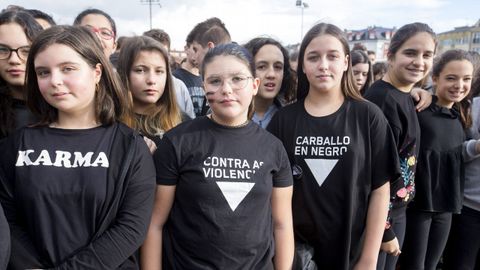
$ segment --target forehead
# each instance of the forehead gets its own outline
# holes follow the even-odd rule
[[[60,44],[55,43],[47,47],[36,54],[34,61],[35,67],[40,66],[54,66],[60,63],[69,62],[79,63],[79,64],[83,63],[87,64],[83,57],[74,50],[66,45]]]
[[[225,75],[239,73],[248,74],[252,74],[246,62],[234,56],[228,55],[229,56],[219,55],[221,56],[216,56],[207,64],[205,66],[204,72],[206,78],[210,75]]]
[[[343,46],[343,45],[339,39],[331,35],[327,34],[323,34],[312,39],[310,43],[307,46],[305,50],[305,54],[315,51],[320,52],[336,51],[340,52],[345,53]]]
[[[473,71],[473,65],[470,61],[466,60],[455,60],[447,63],[442,70],[441,73],[448,74],[459,74],[472,75]]]
[[[260,48],[255,56],[255,60],[258,61],[264,61],[268,60],[273,61],[278,61],[283,62],[284,58],[282,53],[280,49],[276,46],[271,44],[266,44],[268,45],[265,45]]]
[[[352,67],[353,70],[357,71],[368,72],[369,68],[369,65],[366,63],[359,63],[353,66]]]
[[[80,25],[89,25],[98,28],[106,28],[112,30],[112,25],[111,25],[109,20],[104,16],[100,14],[89,14],[82,18]]]
[[[413,49],[413,50],[424,51],[429,51],[433,52],[435,49],[435,44],[433,38],[429,33],[425,32],[421,32],[414,35],[405,41],[400,48],[400,50]]]
[[[133,65],[146,64],[148,64],[156,66],[166,66],[166,62],[164,57],[162,53],[160,51],[156,50],[143,50],[138,53],[135,58]]]
[[[19,24],[15,23],[9,23],[7,24],[1,24],[0,27],[0,43],[10,46],[11,48],[15,48],[23,46],[30,45],[30,43],[23,29]]]

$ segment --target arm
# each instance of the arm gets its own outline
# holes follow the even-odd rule
[[[140,261],[142,270],[156,269],[154,270],[162,269],[162,240],[163,227],[167,220],[174,200],[176,186],[158,185],[156,191],[155,202],[150,225],[145,242],[141,248],[141,256]]]
[[[354,269],[376,269],[378,254],[384,230],[384,221],[386,221],[389,198],[389,184],[388,182],[380,187],[372,191],[370,197],[365,230],[365,237],[360,258]]]
[[[140,247],[144,240],[147,231],[151,216],[154,199],[155,181],[155,166],[154,168],[152,157],[143,141],[138,138],[132,164],[129,169],[130,173],[126,175],[129,179],[124,196],[119,204],[119,207],[116,213],[115,218],[108,228],[97,238],[93,240],[87,245],[74,253],[71,257],[67,259],[55,268],[68,270],[75,269],[115,269],[120,265]]]
[[[274,226],[275,251],[274,264],[276,270],[286,269],[290,269],[292,268],[294,252],[294,242],[293,231],[292,210],[291,206],[293,186],[278,188],[274,187],[272,194],[272,211]]]
[[[468,162],[480,157],[480,140],[470,139],[472,140],[465,141],[463,145],[463,150],[462,152],[465,162]]]
[[[411,94],[413,98],[417,103],[416,108],[418,112],[419,112],[429,107],[432,102],[432,94],[429,92],[423,89],[416,87],[412,89]]]

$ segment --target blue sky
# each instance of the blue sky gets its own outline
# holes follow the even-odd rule
[[[159,0],[161,7],[157,4],[152,7],[153,19],[153,27],[163,29],[169,33],[172,39],[172,48],[183,49],[185,37],[195,24],[210,17],[216,16],[224,21],[234,40],[241,43],[260,35],[268,35],[278,39],[285,45],[299,42],[301,29],[301,9],[295,6],[296,0]],[[374,25],[386,27],[399,27],[407,23],[418,21],[427,23],[437,32],[449,31],[458,26],[473,25],[480,17],[480,1],[474,0],[364,0],[360,1],[348,0],[304,0],[310,6],[304,10],[304,33],[317,22],[323,21],[335,24],[343,29],[361,29]],[[120,35],[137,35],[149,29],[149,5],[142,5],[141,0],[84,0],[76,1],[66,0],[62,1],[54,0],[0,0],[3,7],[12,4],[21,5],[27,8],[36,8],[51,14],[59,24],[71,24],[75,16],[84,9],[91,7],[102,9],[111,15],[115,20]]]

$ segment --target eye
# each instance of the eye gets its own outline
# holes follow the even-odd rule
[[[40,70],[36,70],[36,73],[37,77],[43,78],[49,75],[51,73],[48,70],[44,69],[38,69]]]
[[[136,67],[132,70],[136,73],[140,73],[139,74],[147,72],[146,71],[144,67]]]
[[[165,70],[163,69],[157,69],[156,72],[158,74],[164,74],[165,72]]]
[[[311,55],[307,57],[307,60],[310,62],[314,62],[318,60],[319,58],[319,56],[317,55]]]
[[[258,65],[256,67],[257,70],[265,70],[266,69],[266,65],[262,64]]]
[[[282,64],[278,64],[274,66],[274,69],[278,71],[283,71],[284,70],[284,66]]]
[[[357,75],[361,73],[360,72],[356,70],[354,70],[353,73],[353,75]]]
[[[61,69],[63,73],[64,72],[70,72],[75,70],[75,67],[71,66],[65,66]]]
[[[328,54],[328,58],[332,60],[335,60],[339,58],[339,55],[335,54]]]
[[[209,84],[213,86],[218,86],[222,85],[222,80],[219,78],[210,78],[212,79],[208,79],[207,83],[208,81],[208,85]]]
[[[232,82],[235,83],[244,82],[242,81],[246,80],[246,77],[240,76],[235,76],[233,77],[232,78]]]

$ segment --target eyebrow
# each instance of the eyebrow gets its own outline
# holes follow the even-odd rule
[[[79,63],[68,61],[64,61],[66,62],[62,62],[56,65],[56,66],[71,65],[79,65]],[[48,67],[42,66],[36,66],[35,69],[46,68]]]

